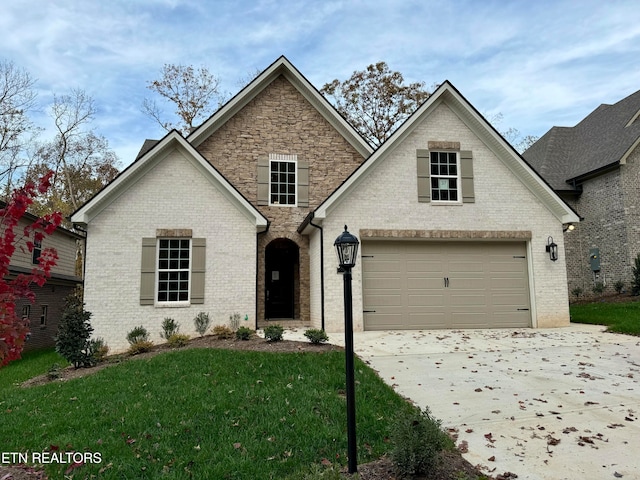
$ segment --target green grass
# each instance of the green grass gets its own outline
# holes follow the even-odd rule
[[[62,367],[69,365],[69,363],[53,349],[46,349],[23,353],[21,360],[13,361],[0,370],[0,391],[12,385],[19,384],[32,377],[45,373],[56,363]]]
[[[640,336],[640,302],[634,301],[635,302],[613,303],[601,302],[577,305],[570,306],[571,321],[576,323],[595,324],[608,326],[608,331],[633,335]]]
[[[39,363],[32,372],[47,371],[52,358],[27,358],[0,372],[2,377],[13,369],[11,382],[2,382],[0,390],[0,444],[5,452],[39,452],[57,448],[61,451],[99,452],[103,462],[97,465],[85,464],[73,472],[83,479],[94,475],[102,479],[187,478],[250,479],[301,478],[325,459],[335,464],[346,465],[346,420],[344,390],[344,353],[274,353],[192,349],[161,354],[149,359],[136,359],[112,366],[87,377],[66,382],[56,382],[26,389],[13,385],[30,368],[19,364]],[[360,464],[375,459],[391,449],[388,438],[395,415],[411,408],[370,369],[356,358],[356,393],[358,452]],[[67,465],[47,465],[46,470],[52,478],[63,478]]]

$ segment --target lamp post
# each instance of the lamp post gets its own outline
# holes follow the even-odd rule
[[[359,242],[357,238],[347,231],[347,227],[345,224],[345,230],[334,242],[340,266],[343,271],[344,287],[345,333],[345,346],[346,392],[347,410],[348,470],[350,474],[357,472],[357,456],[356,433],[354,365],[352,298],[352,278],[351,269],[355,266]]]

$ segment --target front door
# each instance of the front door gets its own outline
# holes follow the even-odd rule
[[[266,319],[285,318],[290,319],[294,318],[295,304],[295,291],[296,273],[299,263],[299,249],[295,243],[287,239],[276,239],[267,245],[265,258],[266,262],[266,277],[265,281],[266,289]]]

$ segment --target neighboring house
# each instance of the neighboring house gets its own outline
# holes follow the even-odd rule
[[[30,334],[25,344],[24,351],[53,347],[57,333],[66,297],[77,287],[82,285],[82,272],[81,259],[76,255],[83,250],[84,237],[62,227],[58,227],[53,234],[48,236],[34,248],[33,252],[28,252],[24,241],[19,242],[10,263],[10,274],[30,273],[37,263],[40,252],[45,248],[55,248],[58,258],[56,265],[52,268],[51,276],[42,288],[33,283],[31,287],[36,296],[35,304],[23,298],[16,303],[16,314],[21,317],[28,317],[30,325]],[[39,217],[26,213],[16,228],[16,232],[20,232]]]
[[[565,262],[552,262],[544,247],[553,236],[563,256],[562,226],[579,220],[573,211],[554,193],[450,83],[445,82],[391,138],[375,152],[300,73],[282,56],[186,139],[174,130],[154,144],[146,143],[137,160],[72,216],[72,221],[87,229],[85,299],[96,332],[115,351],[127,348],[125,336],[135,326],[143,324],[158,341],[163,317],[177,319],[185,333],[193,333],[193,318],[201,311],[208,312],[216,325],[227,323],[230,315],[237,312],[255,328],[275,322],[285,325],[306,325],[334,332],[343,330],[343,292],[333,242],[346,225],[362,242],[353,282],[354,327],[359,330],[464,327],[549,327],[569,324]]]
[[[608,292],[613,292],[616,281],[624,282],[626,290],[630,290],[634,260],[640,252],[640,90],[612,105],[601,105],[574,127],[553,127],[522,155],[551,186],[583,219],[574,230],[565,232],[565,244],[569,291],[579,288],[587,295],[592,294],[593,287],[601,282]]]

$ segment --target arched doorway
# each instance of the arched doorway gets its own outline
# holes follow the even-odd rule
[[[289,239],[281,238],[274,240],[267,245],[265,252],[265,289],[265,319],[291,319],[296,318],[296,314],[299,310],[299,248],[297,244]]]

